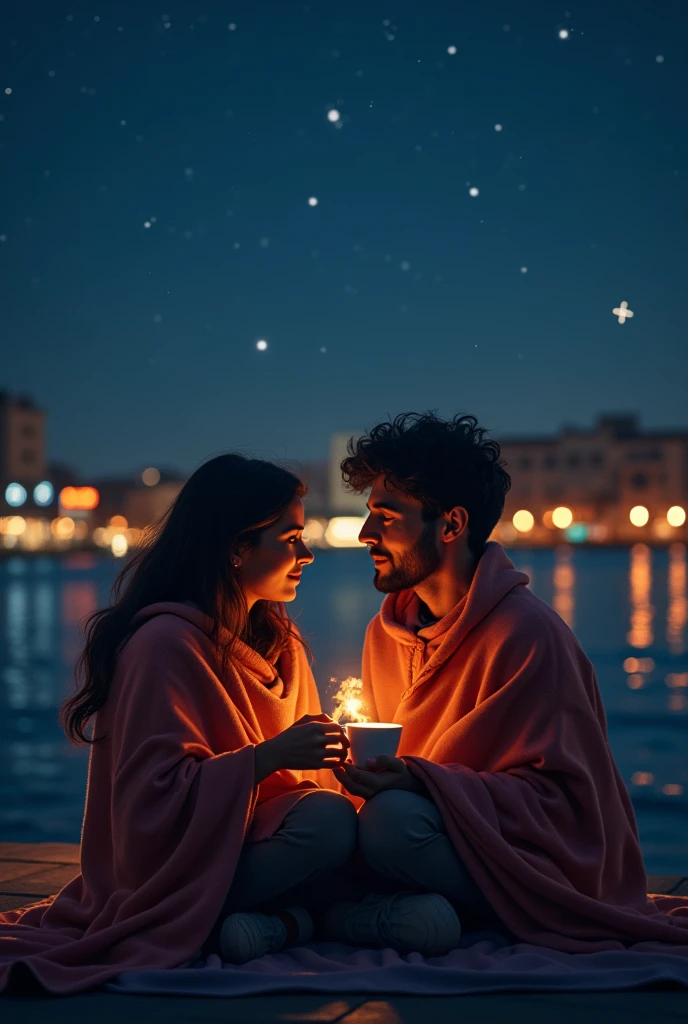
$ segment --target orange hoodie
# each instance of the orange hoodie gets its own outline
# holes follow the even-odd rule
[[[681,943],[671,951],[688,953],[688,898],[646,895],[646,878],[633,807],[608,745],[605,715],[593,668],[576,639],[556,613],[527,589],[528,577],[515,569],[500,545],[491,541],[479,562],[467,596],[445,618],[417,633],[417,599],[411,590],[388,595],[367,631],[363,656],[363,697],[372,719],[403,724],[399,755],[425,784],[442,814],[453,845],[498,915],[519,939],[569,952],[592,952],[640,942],[645,949],[663,948],[658,943]]]
[[[0,992],[6,987],[13,964],[23,962],[49,992],[66,994],[104,983],[123,971],[175,967],[189,960],[210,934],[232,881],[244,840],[267,838],[304,793],[318,785],[336,789],[332,772],[276,772],[256,787],[254,777],[254,745],[286,729],[305,714],[320,714],[319,696],[302,645],[293,639],[274,667],[248,646],[240,643],[225,675],[207,635],[210,625],[201,612],[182,604],[162,603],[145,608],[136,618],[141,624],[118,656],[110,693],[95,722],[95,735],[106,734],[106,740],[91,747],[79,874],[56,895],[33,905],[0,914]]]

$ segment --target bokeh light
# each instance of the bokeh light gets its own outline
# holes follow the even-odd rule
[[[33,491],[34,502],[41,507],[45,507],[51,504],[54,499],[54,489],[52,484],[47,481],[43,481],[36,485]]]
[[[27,498],[27,494],[26,490],[20,483],[12,482],[6,487],[5,494],[5,500],[7,504],[13,507],[19,507],[24,504]]]
[[[632,508],[629,514],[630,523],[637,527],[643,527],[649,522],[649,512],[647,508],[641,505],[639,505]]]
[[[667,521],[671,527],[679,527],[685,524],[686,518],[686,512],[684,508],[680,506],[672,506],[667,513]]]
[[[161,476],[159,470],[153,467],[149,467],[144,470],[141,475],[142,482],[149,487],[153,487],[159,483]]]
[[[527,510],[519,510],[514,515],[512,521],[515,528],[521,533],[526,533],[532,530],[535,522],[533,514]]]
[[[564,506],[561,506],[554,509],[552,513],[552,522],[555,527],[563,530],[568,528],[573,523],[573,512],[568,508]]]

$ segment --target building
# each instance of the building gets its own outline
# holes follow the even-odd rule
[[[340,517],[344,516],[359,517],[367,515],[366,502],[368,496],[353,493],[345,488],[340,467],[342,460],[347,456],[347,443],[352,433],[338,433],[331,436],[330,442],[328,491],[328,511],[331,516]]]
[[[684,538],[686,528],[679,512],[672,512],[673,526],[667,519],[668,510],[688,508],[688,431],[642,431],[637,415],[602,415],[591,430],[565,426],[558,436],[509,438],[499,441],[512,481],[512,488],[507,498],[501,530],[503,540],[514,540],[519,531],[527,542],[551,542],[552,531],[558,537],[557,521],[571,532],[569,539],[627,543],[643,539],[666,541]],[[530,512],[534,522],[531,529],[519,530],[512,521],[516,514]],[[528,518],[524,514],[520,523],[527,526]]]
[[[48,496],[48,489],[45,485],[38,490],[36,499],[36,488],[45,483],[47,472],[45,448],[45,412],[34,404],[27,396],[12,396],[5,392],[0,392],[0,514],[7,515],[19,508],[35,512],[51,504],[54,490],[50,484],[50,501],[45,500]]]

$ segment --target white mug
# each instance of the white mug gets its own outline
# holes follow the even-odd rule
[[[349,755],[354,764],[360,768],[366,768],[368,759],[382,755],[395,756],[398,750],[402,729],[402,725],[394,723],[387,723],[366,722],[364,723],[346,723],[346,733],[351,745]]]

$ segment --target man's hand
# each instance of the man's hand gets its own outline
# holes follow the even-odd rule
[[[367,769],[359,769],[349,761],[340,766],[331,768],[336,778],[350,794],[367,800],[384,790],[393,789],[400,789],[427,796],[427,790],[424,784],[411,773],[404,761],[400,758],[383,755],[373,759],[369,759]]]

